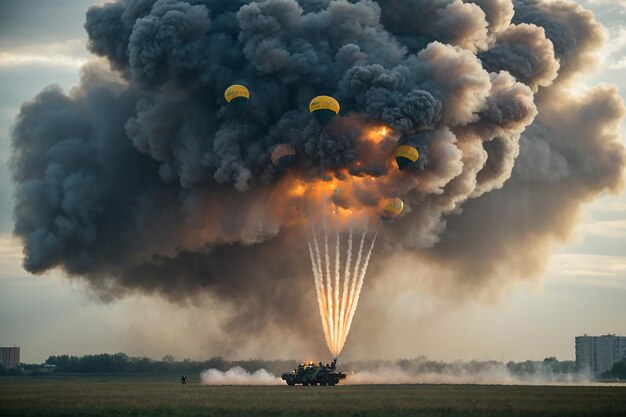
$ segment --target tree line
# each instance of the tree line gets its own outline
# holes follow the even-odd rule
[[[234,367],[238,366],[250,372],[263,368],[272,373],[281,373],[298,365],[296,360],[275,360],[271,361],[261,360],[229,361],[217,356],[205,361],[196,361],[188,359],[178,361],[170,355],[166,355],[160,360],[156,360],[145,357],[131,357],[123,353],[105,354],[86,355],[81,357],[65,355],[51,356],[45,361],[45,365],[53,366],[55,372],[68,373],[184,373],[189,374],[198,373],[210,368],[226,371]]]
[[[0,375],[39,375],[53,373],[124,373],[128,374],[141,373],[173,373],[193,375],[212,368],[223,372],[238,366],[249,372],[254,372],[261,368],[277,376],[296,367],[297,360],[266,360],[254,359],[239,361],[227,360],[221,357],[214,357],[208,360],[200,361],[185,359],[180,361],[168,354],[159,361],[146,357],[132,357],[122,353],[109,354],[104,353],[83,356],[57,355],[48,357],[44,364],[22,364],[19,369],[3,369],[0,364]],[[495,361],[444,362],[431,360],[425,357],[419,357],[414,359],[403,359],[392,361],[373,361],[345,362],[340,364],[341,369],[346,372],[363,370],[376,371],[384,368],[397,367],[411,374],[431,373],[456,373],[460,372],[477,373],[491,369],[504,368],[513,375],[519,376],[575,374],[575,361],[560,361],[553,357],[547,358],[542,361],[531,361],[502,363]],[[610,372],[605,373],[602,377],[626,379],[626,360],[615,364]]]

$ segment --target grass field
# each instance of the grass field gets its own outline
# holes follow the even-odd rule
[[[203,386],[193,382],[187,385],[178,385],[176,377],[123,377],[117,376],[67,377],[39,377],[0,378],[0,416],[188,416],[341,416],[482,416],[585,416],[594,417],[609,416],[626,417],[626,387],[481,386],[477,385],[404,385],[313,387],[261,386]]]

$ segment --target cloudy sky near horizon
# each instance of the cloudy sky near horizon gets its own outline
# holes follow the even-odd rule
[[[7,162],[10,154],[10,128],[21,104],[50,84],[58,84],[67,92],[79,82],[81,66],[94,58],[85,49],[84,13],[94,0],[30,0],[21,2],[0,2],[0,194],[0,345],[18,345],[22,347],[22,362],[40,362],[50,355],[64,353],[77,355],[102,352],[122,352],[159,358],[168,353],[177,357],[204,358],[217,355],[234,358],[263,357],[274,358],[258,347],[277,336],[269,333],[233,351],[221,345],[218,339],[220,323],[214,313],[231,307],[207,296],[193,305],[179,306],[160,299],[138,295],[107,303],[99,302],[79,280],[68,280],[60,271],[33,277],[21,269],[21,243],[12,237],[12,186]],[[556,356],[561,359],[574,359],[574,336],[582,334],[626,333],[626,192],[616,196],[605,196],[587,206],[576,230],[568,244],[554,248],[549,266],[542,277],[504,288],[495,299],[449,300],[424,286],[416,285],[399,297],[395,288],[367,286],[362,302],[368,312],[379,311],[390,319],[385,328],[369,329],[366,316],[357,316],[351,340],[365,340],[371,331],[380,336],[376,340],[394,340],[394,343],[348,343],[343,356],[347,359],[390,359],[423,355],[439,360],[472,359],[523,360]],[[626,95],[626,0],[578,0],[579,4],[593,11],[597,19],[605,26],[608,39],[599,68],[575,87],[582,90],[599,83],[616,84],[623,99]],[[275,344],[274,357],[299,357],[302,348],[295,340]],[[626,142],[626,123],[622,123],[622,142]]]

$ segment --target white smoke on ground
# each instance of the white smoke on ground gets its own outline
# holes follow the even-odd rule
[[[237,366],[227,371],[223,372],[217,369],[212,368],[201,372],[200,377],[201,384],[208,385],[276,385],[285,383],[279,378],[264,369],[260,369],[252,373],[247,371],[241,367]]]
[[[437,372],[414,373],[396,366],[374,370],[360,371],[349,374],[343,384],[350,385],[404,384],[466,384],[489,385],[589,385],[592,381],[588,375],[578,374],[554,374],[549,372],[524,375],[515,375],[502,364],[472,372],[462,368]]]
[[[514,374],[502,362],[488,366],[484,366],[476,370],[469,370],[461,364],[457,366],[451,366],[439,372],[432,371],[416,373],[395,365],[391,365],[369,370],[349,372],[346,379],[341,382],[342,385],[389,385],[412,384],[460,384],[493,385],[593,385],[593,380],[590,375],[577,373],[561,374],[554,373],[547,370],[521,375]],[[213,368],[203,371],[200,375],[201,384],[208,385],[281,385],[286,384],[283,380],[264,369],[260,369],[254,372],[249,372],[238,366],[226,371],[222,371]]]

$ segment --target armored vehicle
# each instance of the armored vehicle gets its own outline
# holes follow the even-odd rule
[[[297,384],[301,384],[305,386],[311,385],[332,386],[336,385],[341,380],[346,378],[346,374],[341,372],[336,372],[336,359],[329,365],[325,365],[320,362],[319,364],[315,364],[312,362],[301,364],[291,372],[289,372],[282,374],[282,379],[285,380],[288,385],[292,386]]]

